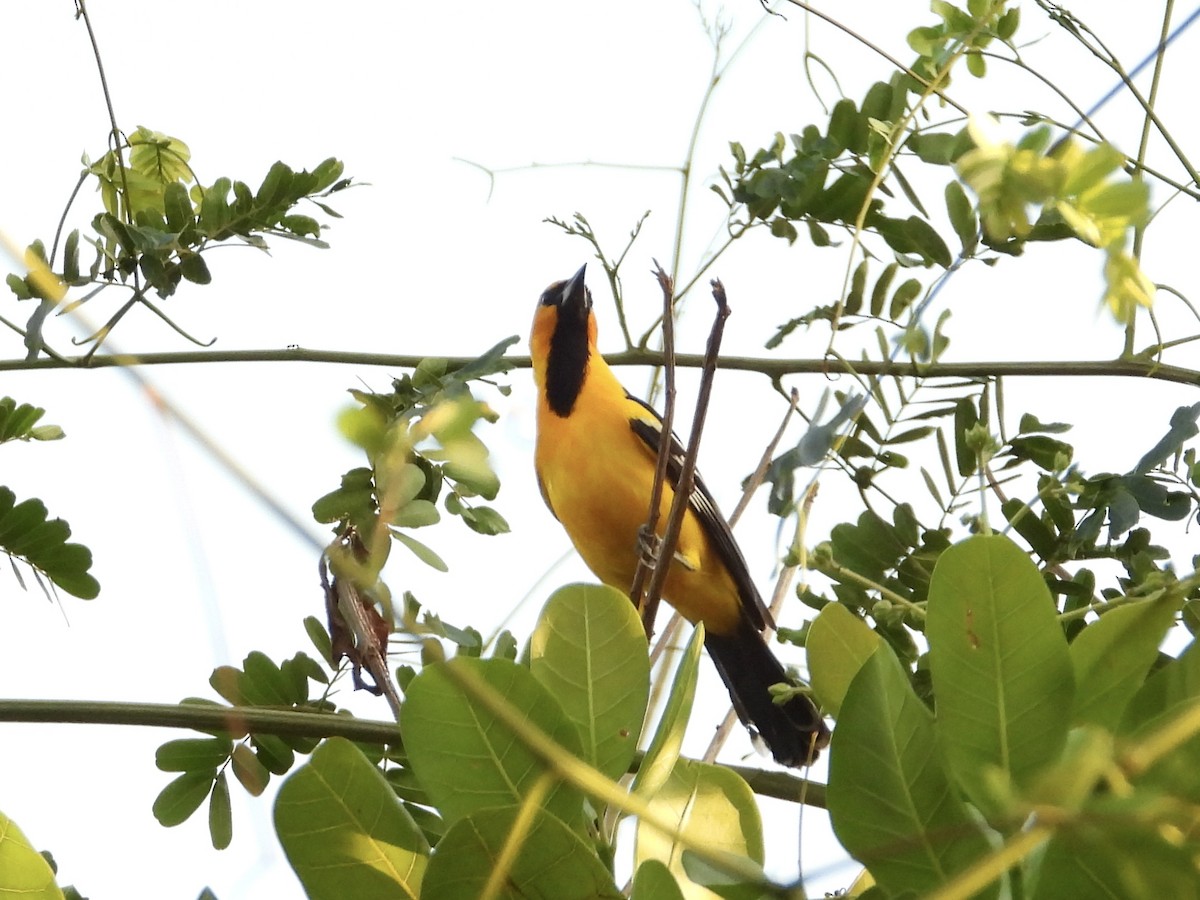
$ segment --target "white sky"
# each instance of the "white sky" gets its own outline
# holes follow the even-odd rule
[[[649,257],[669,261],[679,179],[667,173],[587,167],[537,168],[488,179],[454,156],[495,168],[587,160],[660,166],[680,163],[712,59],[689,2],[386,4],[92,2],[91,7],[121,127],[144,125],[186,140],[205,183],[225,174],[255,185],[276,158],[308,169],[333,154],[364,187],[333,199],[340,213],[323,252],[277,242],[271,259],[249,249],[211,254],[212,286],[185,289],[162,305],[182,327],[222,349],[304,347],[400,353],[475,354],[509,334],[525,335],[539,291],[592,256],[541,219],[583,211],[614,254],[643,210],[653,212],[626,265],[630,317],[638,334],[659,310]],[[103,594],[90,604],[64,596],[62,610],[0,574],[0,613],[7,636],[0,672],[3,696],[171,701],[209,692],[208,672],[257,648],[278,659],[308,647],[300,620],[323,611],[314,556],[113,371],[6,373],[0,393],[44,407],[69,436],[59,444],[3,447],[3,485],[44,500],[94,552]],[[203,814],[171,831],[154,822],[149,806],[170,776],[153,769],[153,748],[184,733],[159,730],[0,725],[0,805],[92,900],[194,897],[206,883],[222,898],[301,896],[270,829],[270,796],[252,800],[234,787],[234,847],[212,852]],[[69,2],[26,2],[0,12],[0,70],[6,123],[0,229],[20,244],[51,237],[84,153],[102,155],[108,125],[85,32]],[[146,375],[259,478],[298,519],[360,459],[332,426],[351,386],[387,389],[391,372],[347,365],[253,364],[148,368]],[[570,545],[543,508],[532,477],[533,396],[527,373],[514,371],[512,397],[488,396],[503,417],[483,432],[504,485],[497,503],[514,534],[484,540],[453,522],[420,535],[451,564],[449,575],[431,574],[397,548],[388,581],[396,593],[409,588],[451,622],[491,627],[519,603]],[[990,269],[969,266],[942,294],[953,310],[951,359],[1108,358],[1120,351],[1119,331],[1097,310],[1099,255],[1054,246]],[[825,117],[802,76],[803,15],[767,22],[722,84],[703,128],[682,270],[692,272],[721,223],[721,206],[705,186],[735,139],[753,148]],[[717,265],[734,309],[724,345],[727,353],[758,354],[775,325],[837,295],[846,255],[754,235]],[[1009,412],[1070,419],[1080,390],[1090,417],[1073,433],[1089,471],[1126,470],[1165,428],[1171,410],[1195,394],[1161,383],[1055,382],[1009,386]],[[719,380],[701,461],[711,488],[728,509],[782,412],[776,397],[752,408],[745,435],[719,426],[765,386],[760,377],[728,374]],[[1087,106],[1113,79],[1028,5],[1021,37],[1045,39],[1026,53]],[[907,28],[932,22],[925,3],[862,2],[835,6],[857,30],[905,61]],[[890,74],[884,62],[818,21],[806,38],[853,99]],[[1159,106],[1183,147],[1194,147],[1195,34],[1187,34],[1170,57]],[[1158,14],[1131,17],[1123,4],[1088,4],[1089,23],[1131,67],[1158,40]],[[1032,77],[1008,69],[995,87],[961,76],[955,90],[974,109],[1062,109]],[[804,860],[814,894],[848,885],[856,869],[830,842],[822,815],[806,811]],[[1152,277],[1192,294],[1192,251],[1181,252],[1163,221],[1149,240],[1145,264]],[[147,312],[136,311],[115,332],[116,344],[131,351],[192,350]],[[775,525],[757,501],[739,532],[764,591],[770,587]],[[797,827],[788,805],[768,804],[771,872],[793,875]],[[809,544],[859,509],[839,505],[833,476],[823,485]],[[522,605],[514,627],[523,636],[551,585],[589,577],[572,559]],[[710,672],[693,751],[725,701]],[[1134,150],[1128,102],[1109,106],[1101,119]],[[680,330],[680,349],[700,349],[709,317],[691,313]],[[619,349],[615,319],[594,275],[604,348]],[[818,356],[828,336],[818,330],[785,343],[788,355]],[[735,39],[759,19],[757,2],[731,4]],[[1165,300],[1160,311],[1168,333],[1193,333],[1179,305]],[[19,336],[0,333],[0,358],[24,356]],[[82,227],[97,207],[89,186],[73,212]],[[115,292],[90,304],[93,319],[104,319],[119,303]],[[23,322],[30,306],[0,298],[0,315]],[[811,413],[824,382],[797,378]],[[386,719],[386,706],[353,699],[358,714]],[[61,352],[73,331],[59,322],[48,333]],[[807,612],[793,602],[781,621],[795,626]],[[1152,158],[1179,175],[1157,141]],[[625,380],[640,392],[646,375],[627,370]],[[739,733],[724,758],[749,750]],[[1164,218],[1190,209],[1177,199]],[[940,181],[926,196],[940,207]]]

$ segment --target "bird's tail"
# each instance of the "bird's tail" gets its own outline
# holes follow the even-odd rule
[[[763,739],[777,763],[794,768],[812,763],[829,741],[830,733],[813,702],[807,696],[795,695],[782,704],[776,704],[769,691],[770,684],[792,683],[781,663],[775,658],[762,635],[744,618],[736,631],[728,635],[706,633],[705,644],[728,690],[739,718]]]

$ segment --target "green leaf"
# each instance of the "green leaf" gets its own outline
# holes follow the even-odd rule
[[[203,257],[198,253],[180,253],[180,270],[181,276],[190,282],[203,285],[211,283],[212,276]]]
[[[827,136],[837,147],[848,149],[858,153],[865,152],[867,128],[865,118],[859,112],[854,102],[846,97],[836,103],[831,113]]]
[[[164,827],[173,827],[187,820],[200,806],[208,796],[217,772],[213,769],[205,771],[189,771],[181,775],[164,787],[153,803],[152,810],[155,817]]]
[[[967,435],[979,422],[979,416],[973,399],[969,397],[962,397],[955,403],[954,430],[956,461],[959,475],[965,477],[974,473],[978,460],[977,455],[968,442]]]
[[[450,569],[445,562],[430,548],[421,542],[403,532],[391,530],[392,537],[406,547],[424,563],[434,569],[441,572],[446,572]]]
[[[647,641],[638,613],[627,595],[605,585],[576,584],[559,589],[548,599],[530,639],[530,672],[559,701],[568,719],[576,725],[583,740],[583,759],[613,780],[625,774],[636,750],[649,695],[650,676]]]
[[[812,688],[822,707],[836,718],[839,714],[846,691],[860,669],[882,643],[882,639],[861,619],[840,603],[830,603],[824,607],[810,625],[805,645]]]
[[[290,190],[294,177],[293,170],[281,161],[277,161],[272,165],[259,188],[255,198],[258,206],[265,210],[270,210],[290,199]]]
[[[894,292],[889,308],[888,317],[896,321],[922,291],[921,283],[915,279],[907,279]]]
[[[47,520],[47,509],[40,500],[31,498],[18,504],[12,491],[5,487],[0,487],[0,548],[13,556],[23,558],[32,566],[47,575],[58,587],[82,599],[93,599],[99,592],[99,584],[88,572],[92,562],[91,552],[81,545],[65,542],[71,533],[68,524],[60,519]]]
[[[976,820],[963,803],[942,760],[932,713],[914,693],[905,672],[888,646],[880,646],[861,668],[847,689],[831,742],[827,800],[834,832],[847,850],[868,867],[876,882],[891,896],[925,894],[991,850]],[[996,897],[994,886],[974,896]]]
[[[1115,731],[1130,701],[1141,687],[1151,667],[1158,658],[1158,647],[1175,620],[1183,599],[1181,592],[1167,591],[1159,598],[1109,610],[1080,633],[1070,645],[1070,655],[1075,674],[1076,693],[1072,720],[1074,724],[1093,723]]]
[[[466,525],[477,533],[487,535],[494,535],[507,533],[511,530],[509,525],[502,515],[491,507],[481,505],[472,507],[464,507],[460,514]],[[447,502],[455,495],[451,494],[447,498]]]
[[[233,749],[231,739],[212,737],[210,738],[192,738],[173,740],[162,745],[156,750],[155,764],[161,771],[172,772],[209,771],[220,767],[228,760]]]
[[[1046,847],[1037,869],[1038,876],[1030,900],[1057,900],[1086,897],[1101,900],[1155,900],[1159,898],[1193,898],[1197,896],[1197,874],[1192,841],[1182,840],[1173,845],[1168,836],[1171,827],[1165,824],[1157,828],[1150,826],[1156,814],[1146,807],[1146,799],[1135,797],[1126,801],[1108,801],[1095,804],[1095,809],[1085,811],[1078,822],[1058,830]],[[1147,827],[1135,827],[1138,820],[1147,820]]]
[[[959,181],[951,181],[945,187],[945,203],[951,224],[962,245],[962,252],[964,256],[972,255],[978,244],[978,221],[973,205]]]
[[[1074,693],[1074,681],[1070,656],[1051,595],[1037,567],[1009,538],[998,535],[977,535],[943,551],[935,567],[930,585],[926,624],[932,680],[937,701],[938,725],[947,761],[970,798],[987,813],[1004,804],[993,792],[996,773],[1019,786],[1028,784],[1040,770],[1058,757],[1065,745]]]
[[[359,900],[417,899],[431,852],[423,834],[378,771],[350,741],[332,737],[317,748],[309,762],[286,779],[275,801],[274,820],[280,843],[310,900],[331,900],[349,897]]]
[[[485,807],[520,804],[549,769],[520,739],[480,703],[466,694],[448,671],[457,667],[485,681],[530,724],[573,754],[580,755],[583,748],[578,730],[564,713],[556,698],[525,668],[506,660],[461,657],[426,667],[409,685],[407,700],[402,708],[400,726],[410,765],[436,807],[450,823]],[[541,806],[567,823],[579,820],[583,800],[576,789],[562,782],[552,788]]]
[[[63,900],[64,894],[57,886],[54,872],[44,856],[34,848],[18,826],[4,814],[0,812],[0,897],[24,900]]]
[[[18,300],[25,300],[34,299],[34,294],[25,278],[14,273],[9,273],[6,277],[6,283]]]
[[[637,869],[632,884],[631,900],[686,900],[677,882],[665,864],[655,858],[644,861]]]
[[[669,694],[657,727],[632,783],[630,791],[648,800],[654,797],[670,776],[679,755],[693,703],[703,643],[703,625],[697,625],[679,659]]]
[[[754,794],[742,778],[730,769],[696,761],[679,758],[668,779],[649,801],[652,809],[675,828],[665,833],[643,821],[638,822],[635,849],[635,867],[650,859],[662,860],[677,878],[686,877],[681,856],[686,843],[703,845],[706,849],[748,858],[761,865],[764,858],[762,824]]]
[[[227,849],[232,840],[232,816],[228,784],[225,773],[221,772],[213,782],[209,805],[209,825],[210,837],[213,848],[217,850]]]
[[[247,744],[239,742],[233,749],[231,756],[231,764],[235,776],[246,791],[253,796],[260,796],[270,781],[270,773],[253,752]]]
[[[308,616],[303,619],[303,624],[310,641],[318,652],[322,660],[328,663],[332,664],[332,641],[326,626],[314,616]]]
[[[893,262],[884,268],[872,291],[870,308],[871,316],[881,316],[883,311],[888,290],[895,275],[899,268],[898,264]]]
[[[241,693],[246,705],[259,706],[291,706],[296,699],[278,665],[261,651],[251,651],[243,661],[243,676],[240,680]]]
[[[1056,537],[1046,523],[1022,500],[1010,497],[1001,504],[1001,512],[1017,533],[1027,541],[1032,549],[1044,560],[1052,560],[1056,558],[1058,550]]]
[[[592,850],[563,823],[543,810],[531,809],[528,822],[523,821],[523,810],[518,807],[502,807],[481,810],[454,823],[439,844],[426,872],[420,900],[459,900],[482,895],[510,840],[519,839],[518,848],[503,879],[498,899],[543,898],[557,900],[618,900],[623,896],[608,872]]]

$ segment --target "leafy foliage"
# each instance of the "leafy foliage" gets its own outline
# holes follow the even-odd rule
[[[65,288],[90,288],[73,306],[115,284],[130,285],[133,300],[148,305],[146,294],[152,288],[161,299],[173,295],[183,281],[205,286],[213,280],[205,254],[216,246],[237,242],[267,251],[269,238],[286,238],[322,248],[329,246],[318,237],[323,227],[315,218],[294,211],[306,200],[331,217],[339,216],[324,200],[353,184],[343,176],[343,163],[330,157],[310,171],[296,171],[281,161],[273,164],[255,192],[243,181],[220,177],[206,187],[198,183],[190,162],[190,149],[179,139],[140,126],[122,147],[110,151],[93,164],[85,158],[82,179],[96,178],[104,210],[93,217],[89,236],[74,230],[65,237],[60,269],[54,269],[56,253],[47,254],[43,241],[33,241],[26,256],[38,270],[25,277],[10,273],[6,282],[17,299],[41,301],[26,325],[26,344],[32,359],[42,350],[41,329],[45,318],[65,297]],[[96,347],[125,312],[119,312],[93,339]],[[94,248],[94,258],[86,270],[81,255],[81,241]]]
[[[1174,344],[1166,334],[1137,351],[1133,337],[1160,289],[1140,266],[1141,242],[1154,224],[1152,172],[1082,121],[1072,129],[1033,109],[1018,115],[1021,132],[954,108],[958,74],[994,78],[997,60],[1022,68],[1018,9],[1000,0],[971,0],[964,8],[936,0],[933,21],[908,33],[915,59],[855,97],[835,97],[821,120],[778,133],[758,151],[734,140],[717,185],[730,242],[759,227],[787,243],[844,255],[843,290],[815,305],[788,310],[767,347],[775,350],[800,329],[829,329],[826,364],[854,382],[822,397],[805,433],[767,466],[768,510],[803,536],[814,486],[841,478],[859,500],[810,552],[796,540],[787,558],[810,569],[799,599],[820,612],[810,625],[780,633],[807,649],[814,693],[835,720],[827,800],[836,835],[874,881],[869,896],[1090,896],[1098,884],[1115,897],[1192,896],[1198,879],[1194,807],[1200,795],[1200,658],[1194,640],[1176,657],[1164,652],[1164,638],[1178,621],[1192,636],[1200,626],[1200,578],[1160,538],[1162,524],[1200,521],[1199,404],[1181,405],[1128,472],[1088,471],[1094,448],[1074,444],[1071,424],[1009,415],[999,374],[939,375],[951,338],[952,277],[965,266],[1005,266],[1034,242],[1095,249],[1106,307],[1126,330],[1123,362],[1155,362]],[[393,540],[435,569],[446,563],[413,532],[439,524],[445,511],[482,535],[509,528],[492,505],[500,486],[477,426],[496,417],[472,386],[506,372],[508,339],[465,366],[429,358],[380,393],[359,390],[340,427],[366,458],[312,506],[315,519],[333,527],[328,566],[382,625],[382,650],[396,628],[422,645],[425,667],[398,670],[400,738],[384,747],[274,735],[221,732],[164,743],[155,762],[176,777],[159,794],[153,814],[174,826],[207,805],[213,846],[232,840],[229,771],[252,796],[286,775],[275,809],[279,838],[309,896],[622,896],[613,876],[620,822],[635,816],[633,898],[791,896],[796,889],[763,875],[762,823],[749,785],[732,770],[680,757],[703,640],[698,628],[682,652],[660,719],[646,722],[650,675],[644,637],[627,598],[606,588],[574,585],[552,595],[523,653],[509,633],[489,645],[476,629],[442,622],[405,593],[395,609],[383,574]],[[296,210],[306,200],[335,217],[323,200],[350,185],[336,159],[303,173],[276,162],[256,189],[227,177],[201,187],[183,141],[142,128],[86,170],[104,204],[88,233],[29,245],[30,275],[7,280],[18,300],[38,300],[24,334],[31,357],[41,352],[40,326],[72,287],[93,294],[120,282],[137,302],[211,280],[206,252],[227,241],[263,248],[276,236],[323,247],[320,222]],[[258,652],[214,672],[211,685],[233,708],[278,707],[335,714],[330,676],[303,652],[279,663]],[[94,593],[87,554],[40,505],[0,488],[0,546],[75,594]],[[61,437],[36,408],[0,400],[0,442]],[[552,221],[598,250],[630,345],[617,269],[626,254],[605,255],[587,218],[577,213],[573,225]],[[305,626],[326,663],[347,657],[343,636],[310,619]],[[1097,56],[1108,52],[1069,11],[1039,6]],[[641,760],[634,754],[643,727],[652,732]],[[908,489],[918,474],[928,497]],[[88,269],[80,241],[96,250]]]

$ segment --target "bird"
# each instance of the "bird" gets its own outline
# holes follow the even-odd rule
[[[580,557],[601,582],[628,593],[640,558],[639,530],[647,520],[660,441],[671,440],[673,464],[662,490],[658,531],[664,530],[684,452],[674,434],[664,435],[662,419],[652,407],[628,393],[597,349],[597,325],[583,265],[571,278],[554,282],[540,295],[529,340],[538,399],[535,467],[541,495],[570,538]],[[784,767],[810,765],[830,740],[830,732],[813,701],[803,693],[792,693],[784,703],[775,703],[769,686],[794,683],[768,646],[762,632],[772,622],[731,531],[704,482],[697,473],[663,590],[663,598],[691,623],[703,623],[706,649],[728,690],[738,717]]]

